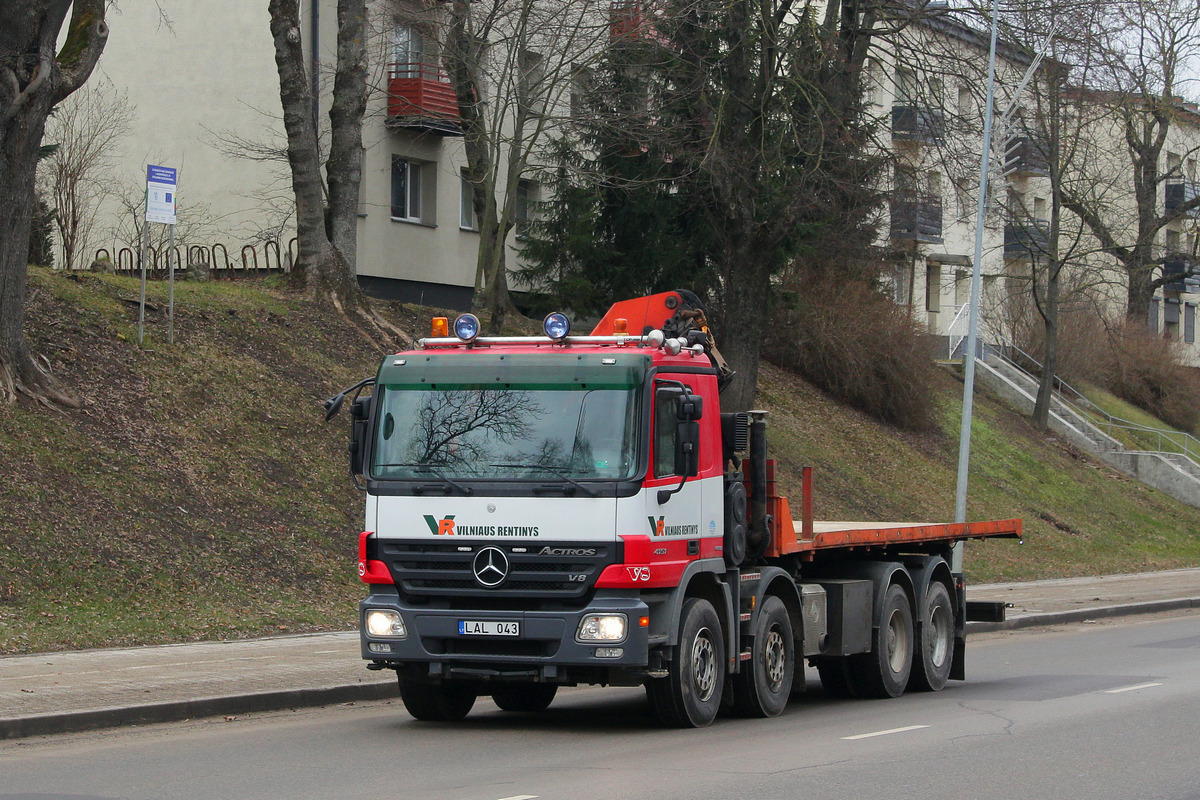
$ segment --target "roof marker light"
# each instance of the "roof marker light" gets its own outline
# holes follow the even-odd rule
[[[431,337],[436,338],[443,338],[448,336],[448,319],[445,317],[435,317],[432,319],[431,332]]]
[[[620,335],[627,334],[628,330],[628,321],[624,318],[616,318],[613,323],[613,330],[615,335]]]
[[[555,341],[562,341],[568,334],[570,330],[570,323],[566,316],[559,312],[552,312],[545,317],[543,324],[544,331],[549,338]]]
[[[479,334],[481,325],[478,318],[474,314],[466,313],[457,317],[454,323],[454,334],[461,340],[468,343],[474,341]]]

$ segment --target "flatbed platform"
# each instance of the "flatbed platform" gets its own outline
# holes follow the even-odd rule
[[[807,534],[802,520],[793,520],[794,542],[780,542],[781,553],[791,553],[857,546],[865,547],[940,542],[954,543],[968,539],[997,538],[1021,538],[1023,529],[1021,519],[960,523],[882,522],[815,521],[811,523],[811,534]]]

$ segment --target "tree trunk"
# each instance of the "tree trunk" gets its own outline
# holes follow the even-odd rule
[[[0,7],[0,394],[12,401],[21,393],[47,404],[54,402],[78,408],[80,401],[37,363],[27,344],[23,329],[27,284],[27,268],[36,165],[49,110],[87,80],[106,42],[108,30],[104,20],[105,1],[97,0],[43,0],[39,2],[7,3]],[[56,57],[55,46],[69,7],[73,13],[62,51]]]
[[[350,276],[355,275],[359,202],[362,162],[362,125],[367,99],[366,13],[365,0],[338,0],[337,66],[334,83],[333,98],[329,113],[331,138],[326,170],[329,192],[330,242],[344,259]]]
[[[338,128],[331,140],[338,142],[339,160],[335,165],[332,146],[329,167],[332,171],[346,170],[346,174],[338,174],[336,199],[331,185],[331,235],[326,228],[326,209],[317,134],[312,113],[312,98],[306,73],[297,0],[269,0],[270,25],[280,83],[280,94],[288,143],[288,156],[296,204],[297,236],[299,255],[292,271],[293,286],[329,300],[347,313],[356,313],[366,305],[346,256],[334,244],[334,239],[352,246],[356,237],[347,227],[357,224],[358,179],[360,175],[362,102],[354,96],[353,88],[345,88],[351,97],[336,96],[331,110]],[[345,13],[351,16],[346,6],[355,4],[347,0],[339,1],[339,21]],[[346,87],[345,78],[339,78],[334,85]],[[356,126],[353,110],[360,108]],[[339,34],[339,55],[343,48]],[[363,27],[360,15],[357,24]]]
[[[1040,430],[1048,430],[1049,420],[1058,365],[1059,305],[1059,278],[1060,266],[1052,263],[1047,270],[1047,285],[1041,310],[1044,332],[1044,362],[1031,423]]]

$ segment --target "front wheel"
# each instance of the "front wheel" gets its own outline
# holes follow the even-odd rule
[[[513,712],[540,712],[549,707],[556,695],[557,685],[550,683],[518,683],[498,686],[492,692],[492,700],[501,710]]]
[[[720,708],[726,673],[724,639],[718,616],[709,601],[697,598],[690,598],[684,602],[676,657],[666,678],[650,680],[647,685],[652,706],[659,719],[666,724],[678,727],[703,727],[711,724]]]
[[[462,681],[446,680],[439,683],[409,679],[399,676],[400,695],[406,709],[415,719],[423,721],[458,721],[464,719],[473,707],[477,697],[477,691],[474,684]]]
[[[770,596],[763,601],[754,630],[752,655],[748,668],[734,676],[734,708],[740,715],[752,717],[774,717],[782,713],[787,704],[791,692],[795,667],[793,631],[787,609],[778,597]]]

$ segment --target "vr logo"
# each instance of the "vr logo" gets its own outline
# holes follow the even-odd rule
[[[432,534],[437,535],[454,535],[454,515],[448,515],[440,520],[431,515],[424,515],[424,519]]]

